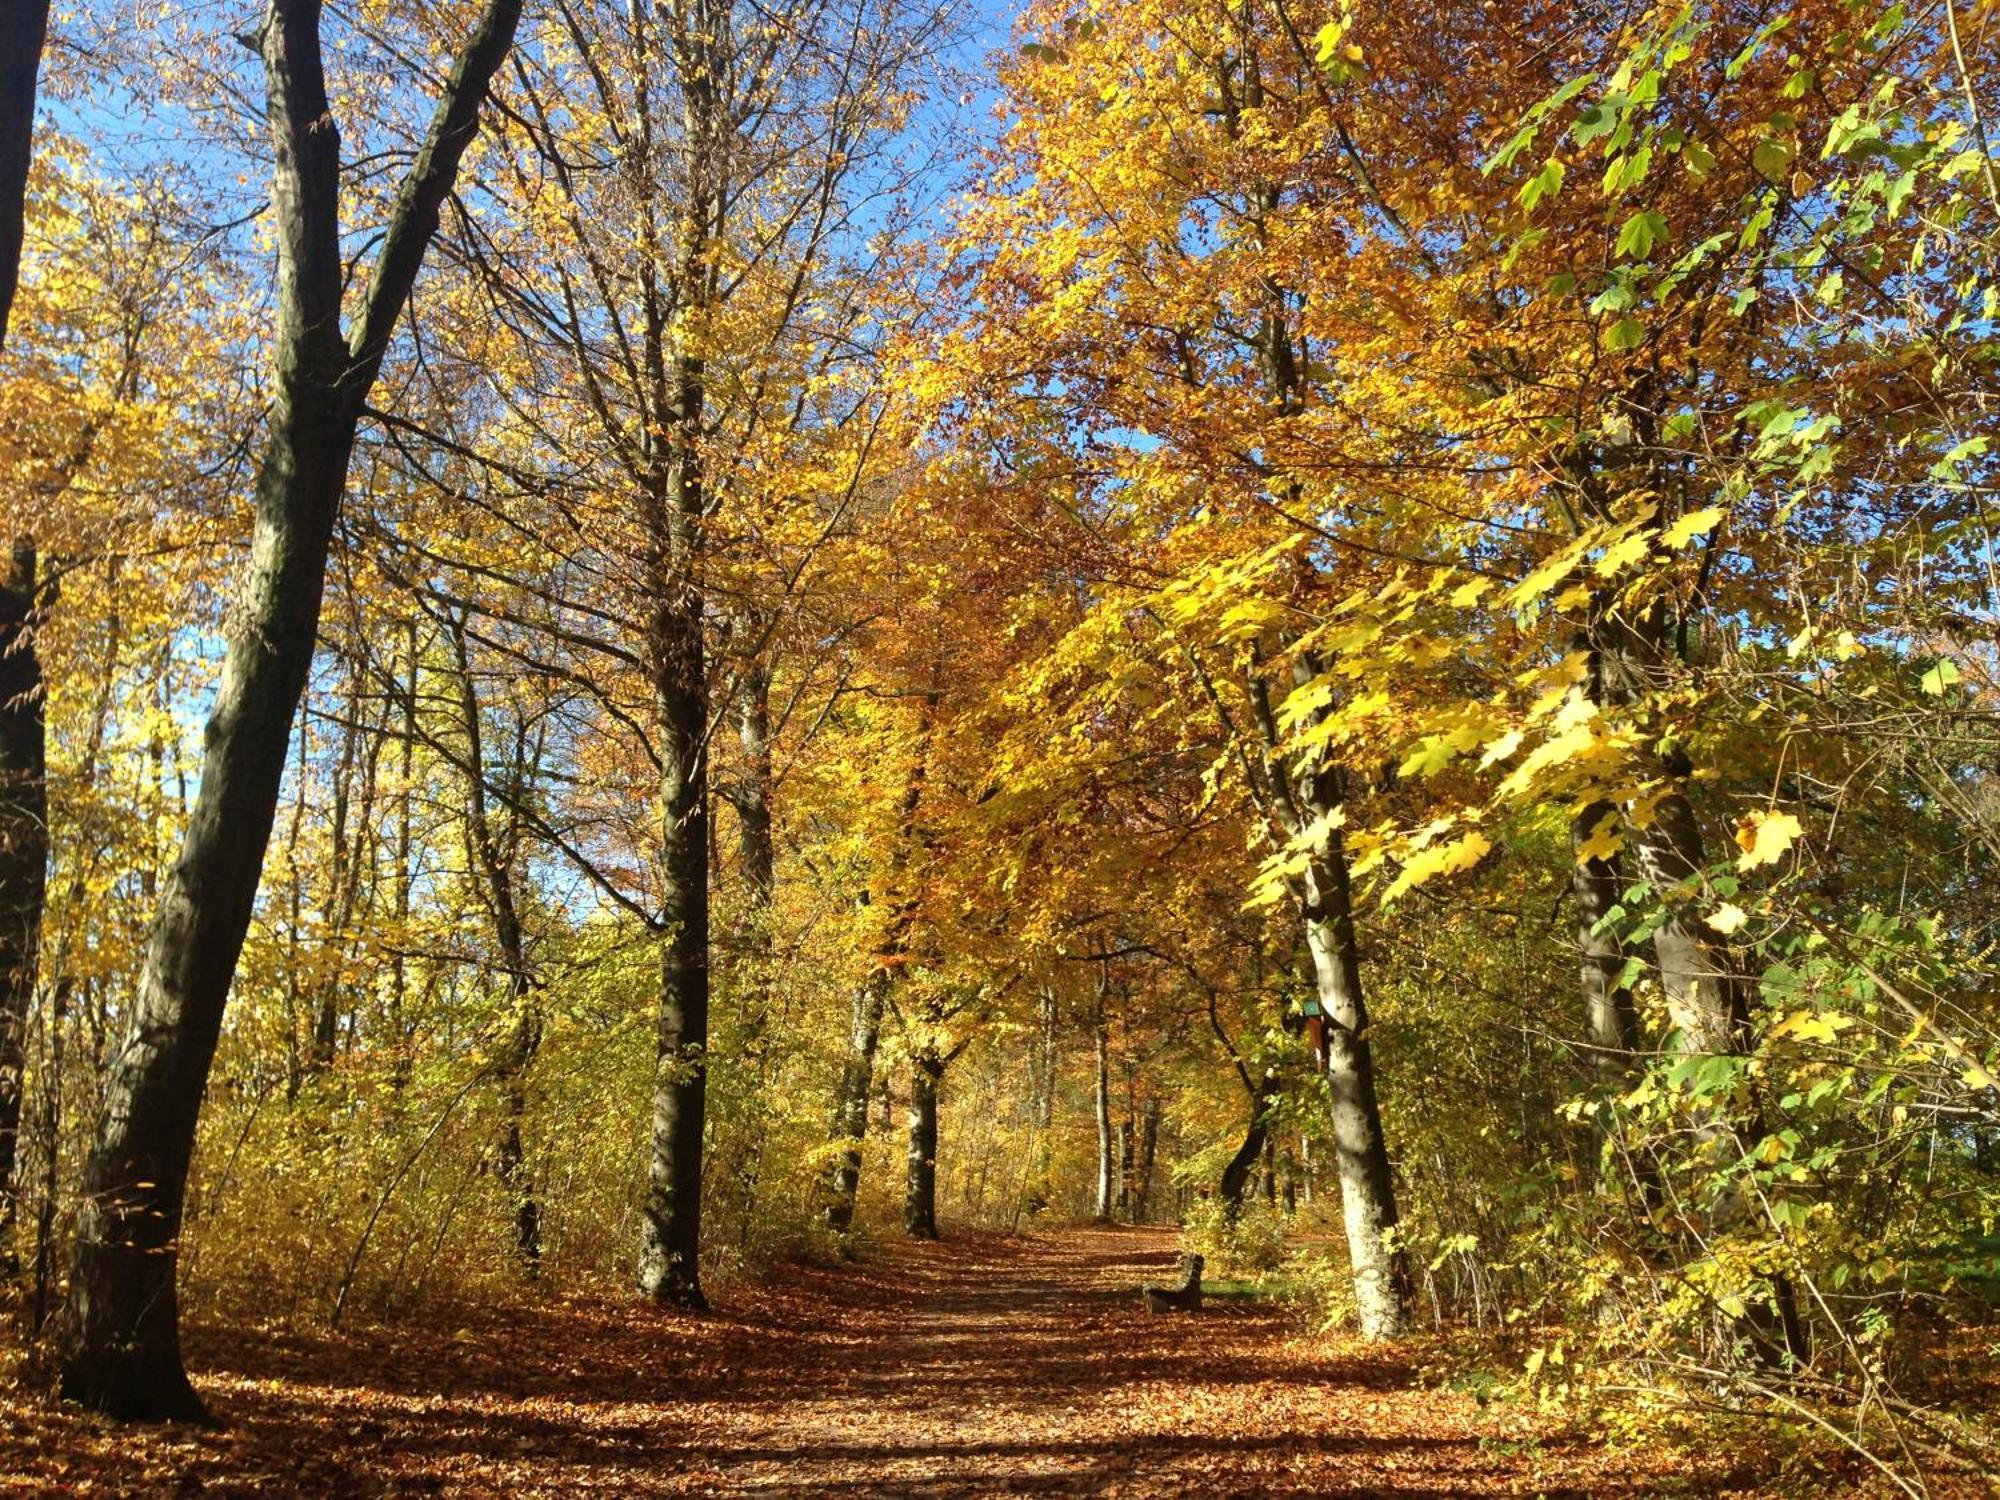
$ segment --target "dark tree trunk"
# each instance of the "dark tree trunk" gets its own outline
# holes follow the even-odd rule
[[[706,1305],[699,1281],[702,1157],[705,1122],[709,999],[709,850],[705,735],[707,704],[703,627],[698,605],[686,604],[663,611],[655,639],[656,683],[662,730],[662,839],[664,944],[657,1033],[649,1177],[639,1265],[639,1288],[656,1303],[698,1309]]]
[[[1276,1073],[1268,1069],[1258,1082],[1251,1100],[1251,1117],[1243,1142],[1222,1173],[1218,1190],[1227,1221],[1234,1222],[1240,1214],[1251,1176],[1263,1154],[1270,1126],[1270,1114],[1278,1099],[1279,1089]]]
[[[11,1274],[17,1263],[14,1239],[18,1218],[18,1136],[23,1104],[25,1027],[36,980],[39,936],[46,881],[47,838],[42,687],[34,624],[41,604],[34,543],[18,539],[11,544],[0,592],[0,1274]],[[25,230],[25,191],[31,160],[39,65],[45,45],[48,0],[13,0],[0,8],[0,349],[4,347],[18,280]]]
[[[897,841],[884,893],[898,904],[875,958],[873,970],[854,995],[848,1051],[834,1101],[829,1139],[839,1147],[829,1176],[823,1216],[826,1227],[843,1236],[851,1227],[856,1204],[876,1054],[889,989],[903,953],[916,906],[899,891],[915,841],[917,817],[927,777],[931,725],[940,695],[934,690],[924,698],[917,751],[908,774],[899,813]]]
[[[1142,1109],[1140,1135],[1132,1211],[1133,1222],[1144,1223],[1149,1220],[1153,1178],[1161,1119],[1161,1103],[1157,1096],[1147,1098]]]
[[[862,1144],[866,1136],[869,1099],[874,1081],[874,1066],[885,1006],[887,974],[880,970],[857,988],[853,1000],[849,1045],[835,1100],[831,1138],[840,1147],[832,1168],[824,1217],[827,1228],[845,1235],[852,1226],[862,1162]]]
[[[1605,918],[1620,901],[1622,880],[1615,858],[1591,857],[1574,862],[1571,873],[1587,1038],[1595,1071],[1606,1083],[1615,1083],[1627,1074],[1638,1037],[1638,1017],[1631,990],[1623,983],[1626,957],[1617,934],[1604,929]],[[1580,848],[1606,820],[1617,821],[1617,810],[1608,803],[1592,802],[1573,820],[1573,843]]]
[[[206,738],[200,786],[179,858],[163,882],[126,1035],[109,1072],[95,1143],[85,1170],[62,1347],[62,1393],[94,1409],[136,1420],[206,1417],[181,1364],[175,1279],[188,1164],[229,987],[253,908],[282,778],[291,728],[314,653],[330,539],[360,416],[477,120],[489,81],[511,44],[520,0],[489,0],[461,54],[383,236],[358,327],[345,343],[340,332],[343,275],[339,219],[339,143],[325,91],[316,0],[272,0],[261,35],[274,149],[273,223],[279,246],[278,315],[266,441],[258,468],[251,558]]]
[[[24,1102],[26,1030],[38,975],[39,937],[46,890],[47,834],[44,693],[34,635],[42,607],[33,545],[16,542],[0,585],[0,1275],[11,1274],[19,1262],[15,1242],[19,1213],[19,1134]]]
[[[911,1059],[911,1096],[908,1120],[907,1178],[904,1219],[906,1232],[910,1237],[936,1240],[939,1236],[936,1212],[936,1184],[938,1136],[938,1097],[944,1064],[934,1051],[924,1050]]]
[[[0,348],[4,344],[17,285],[25,231],[25,188],[32,161],[32,137],[40,60],[44,50],[49,9],[48,0],[9,0],[0,7]]]
[[[707,736],[710,700],[702,523],[708,497],[701,456],[707,400],[706,362],[683,341],[713,306],[714,288],[709,253],[728,128],[721,98],[730,46],[726,13],[704,4],[693,18],[661,10],[681,90],[680,150],[687,169],[685,200],[677,205],[672,294],[657,281],[658,231],[650,198],[642,205],[644,357],[654,431],[644,438],[648,483],[642,497],[653,613],[645,643],[660,731],[661,846],[663,953],[657,1025],[648,1180],[638,1267],[640,1291],[655,1303],[699,1310],[707,1305],[700,1284],[703,1158],[706,1117],[710,994],[710,838]],[[634,164],[644,173],[656,142],[647,80],[641,79],[636,97],[639,131]],[[642,55],[651,48],[650,25],[635,8],[632,19]]]
[[[490,1067],[502,1097],[503,1125],[495,1150],[495,1172],[510,1197],[515,1230],[515,1254],[526,1277],[538,1275],[541,1252],[541,1206],[527,1162],[522,1127],[526,1112],[526,1075],[540,1046],[541,1016],[516,899],[511,840],[504,849],[490,817],[481,709],[462,623],[454,622],[451,633],[461,717],[466,741],[464,771],[466,782],[465,840],[471,866],[477,871],[505,975],[505,997],[502,1014],[503,1038]]]

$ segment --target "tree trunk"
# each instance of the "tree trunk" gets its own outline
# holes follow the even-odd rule
[[[1622,882],[1616,859],[1594,857],[1574,862],[1571,873],[1587,1041],[1592,1050],[1593,1067],[1602,1081],[1615,1083],[1627,1074],[1638,1037],[1638,1018],[1631,991],[1623,982],[1626,958],[1618,935],[1603,928],[1606,915],[1620,902]],[[1617,820],[1616,809],[1606,802],[1592,802],[1574,819],[1573,842],[1578,848],[1607,820]]]
[[[1117,1212],[1119,1217],[1130,1220],[1132,1215],[1136,1148],[1136,1121],[1129,1115],[1118,1123],[1118,1171]]]
[[[768,1040],[773,956],[772,911],[775,893],[775,854],[772,807],[771,672],[767,659],[752,641],[752,654],[745,658],[737,693],[738,740],[741,764],[730,798],[740,829],[742,874],[747,900],[738,980],[743,997],[743,1045],[753,1066],[745,1148],[740,1173],[740,1210],[746,1235],[754,1216],[763,1156],[767,1144],[769,1111],[763,1105],[770,1067]],[[752,619],[742,632],[747,636],[757,623]]]
[[[18,1264],[14,1240],[18,1219],[18,1136],[23,1104],[25,1028],[36,981],[40,923],[45,894],[47,851],[44,715],[40,664],[34,632],[40,601],[33,541],[17,539],[11,545],[4,582],[0,582],[0,1275],[10,1275]],[[25,232],[25,190],[32,159],[32,137],[40,60],[45,46],[48,0],[14,0],[0,9],[0,349],[4,347],[16,291]]]
[[[1218,1188],[1218,1196],[1223,1205],[1226,1220],[1232,1223],[1239,1217],[1252,1173],[1263,1154],[1270,1123],[1270,1113],[1278,1098],[1278,1081],[1275,1072],[1267,1069],[1257,1084],[1251,1099],[1251,1117],[1243,1142],[1223,1171]]]
[[[706,1306],[699,1280],[702,1160],[705,1119],[709,998],[709,868],[706,735],[707,703],[703,628],[698,603],[664,609],[656,631],[655,682],[663,736],[661,829],[665,930],[657,1030],[649,1175],[639,1266],[641,1292],[657,1303],[696,1309]]]
[[[503,1039],[490,1065],[502,1097],[503,1125],[495,1150],[495,1172],[510,1198],[515,1231],[515,1254],[524,1274],[531,1279],[538,1275],[541,1252],[541,1206],[526,1157],[522,1126],[526,1111],[525,1077],[540,1046],[541,1018],[515,894],[511,849],[503,850],[488,810],[483,725],[463,624],[454,622],[451,632],[461,719],[466,739],[466,795],[464,836],[470,864],[481,878],[484,899],[506,977],[502,1015]]]
[[[911,1058],[911,1096],[908,1119],[908,1155],[904,1221],[906,1233],[911,1237],[934,1240],[939,1237],[936,1214],[936,1179],[938,1136],[938,1095],[944,1064],[934,1051],[924,1050]]]
[[[824,1218],[827,1228],[843,1236],[851,1227],[857,1197],[870,1094],[874,1083],[874,1066],[885,1006],[887,972],[879,970],[857,988],[854,996],[849,1046],[835,1100],[831,1137],[840,1147],[832,1169]]]
[[[898,904],[875,956],[873,969],[854,995],[848,1052],[835,1098],[829,1137],[839,1148],[828,1180],[823,1222],[834,1233],[844,1235],[850,1230],[856,1204],[870,1093],[874,1084],[874,1065],[889,988],[902,957],[916,906],[899,892],[915,841],[917,816],[927,778],[931,726],[940,696],[934,688],[922,701],[917,751],[909,770],[900,807],[897,840],[883,894]]]
[[[25,233],[25,188],[32,161],[32,137],[40,61],[44,50],[49,9],[48,0],[9,0],[0,7],[0,349],[4,345],[16,289]]]
[[[396,944],[390,980],[389,1015],[392,1045],[391,1082],[398,1091],[407,1083],[410,1068],[408,1004],[408,955],[414,874],[411,867],[413,842],[414,754],[418,731],[417,708],[420,668],[418,632],[414,620],[406,626],[407,675],[402,685],[400,751],[395,848],[396,872],[393,891]]]
[[[1133,1222],[1148,1223],[1161,1116],[1161,1102],[1157,1096],[1147,1098],[1143,1106],[1132,1212]]]
[[[655,1303],[701,1310],[706,1304],[699,1280],[710,994],[708,717],[709,698],[703,520],[708,498],[701,457],[707,396],[705,360],[684,341],[699,336],[714,294],[709,253],[727,128],[719,95],[729,42],[726,17],[703,5],[696,19],[663,9],[681,88],[681,149],[687,169],[685,197],[677,207],[672,295],[657,281],[658,231],[649,199],[642,218],[644,355],[653,430],[644,437],[648,481],[642,498],[652,609],[646,645],[660,732],[662,923],[665,932],[657,1025],[650,1158],[639,1261],[639,1289]],[[639,133],[634,165],[647,172],[655,140],[648,86],[642,78],[637,96]],[[635,8],[632,21],[642,56],[649,50],[649,25]]]
[[[1323,1014],[1336,1165],[1360,1330],[1368,1338],[1398,1337],[1406,1325],[1407,1272],[1401,1256],[1390,1249],[1390,1233],[1398,1222],[1393,1183],[1375,1087],[1369,1016],[1362,980],[1344,843],[1332,816],[1343,803],[1338,771],[1330,767],[1296,768],[1284,756],[1267,685],[1253,663],[1248,687],[1262,742],[1267,801],[1295,835],[1312,826],[1324,829],[1295,890],[1312,965],[1315,992]],[[1293,667],[1294,683],[1304,686],[1318,675],[1318,663],[1302,655]]]
[[[1114,1164],[1110,1093],[1108,1026],[1102,1012],[1102,996],[1095,1032],[1095,1114],[1098,1148],[1098,1165],[1095,1200],[1095,1215],[1100,1220],[1109,1220],[1112,1216],[1114,1188]]]
[[[200,786],[179,858],[163,883],[126,1036],[110,1070],[93,1150],[86,1165],[62,1345],[62,1394],[98,1411],[135,1419],[206,1418],[181,1362],[175,1272],[188,1164],[229,987],[253,908],[281,785],[290,731],[314,653],[330,539],[361,412],[409,294],[489,83],[512,41],[520,0],[489,0],[456,64],[382,239],[357,329],[346,343],[339,332],[344,278],[338,213],[340,158],[323,76],[317,0],[272,0],[261,35],[274,149],[273,226],[279,244],[278,315],[266,441],[258,468],[251,556],[206,737]]]
[[[1318,996],[1325,1016],[1326,1052],[1336,1164],[1360,1329],[1367,1338],[1394,1338],[1404,1332],[1406,1274],[1400,1255],[1390,1249],[1389,1233],[1397,1224],[1397,1207],[1375,1087],[1368,1013],[1362,988],[1345,856],[1336,831],[1332,831],[1306,872],[1308,941]]]
[[[356,863],[350,824],[356,766],[360,756],[362,700],[359,667],[351,671],[345,708],[340,717],[339,738],[331,785],[330,867],[325,906],[325,930],[314,1004],[312,1033],[304,1071],[313,1076],[332,1067],[338,1051],[343,994],[342,971],[345,966],[346,935],[353,913],[351,866]]]
[[[0,585],[0,1276],[11,1275],[19,1263],[15,1239],[19,1216],[19,1133],[24,1103],[26,1030],[38,976],[40,930],[45,900],[48,856],[44,691],[34,635],[41,609],[36,552],[31,544],[16,542]]]

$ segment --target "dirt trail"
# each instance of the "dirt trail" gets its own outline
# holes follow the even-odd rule
[[[1722,1472],[1631,1473],[1624,1460],[1589,1447],[1497,1433],[1467,1399],[1419,1388],[1397,1357],[1351,1345],[1299,1339],[1278,1308],[1223,1302],[1195,1317],[1148,1317],[1132,1289],[1172,1261],[1169,1238],[1139,1231],[1081,1230],[1028,1238],[970,1237],[935,1246],[895,1246],[863,1266],[799,1270],[774,1288],[746,1288],[709,1318],[672,1318],[616,1301],[579,1301],[508,1313],[451,1333],[386,1328],[333,1338],[211,1333],[193,1343],[198,1386],[232,1425],[221,1433],[119,1430],[19,1399],[0,1402],[0,1485],[106,1493],[798,1496],[1197,1495],[1401,1496],[1727,1493]]]

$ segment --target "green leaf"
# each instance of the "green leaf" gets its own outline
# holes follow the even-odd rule
[[[1564,167],[1558,159],[1550,158],[1536,175],[1524,183],[1517,196],[1525,208],[1531,213],[1544,198],[1551,198],[1559,192],[1564,178]]]
[[[1663,216],[1656,211],[1648,210],[1635,214],[1626,221],[1618,236],[1615,249],[1620,256],[1643,260],[1649,257],[1654,246],[1666,237],[1668,230]]]
[[[1616,352],[1622,352],[1637,348],[1646,340],[1646,330],[1644,324],[1637,319],[1629,316],[1622,319],[1607,331],[1604,341],[1606,349]]]

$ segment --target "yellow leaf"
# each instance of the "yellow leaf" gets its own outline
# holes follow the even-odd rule
[[[1723,518],[1724,510],[1720,507],[1710,506],[1685,514],[1663,533],[1660,539],[1663,546],[1674,548],[1683,546],[1695,537],[1711,530]]]
[[[1409,888],[1440,875],[1461,872],[1475,866],[1492,847],[1490,840],[1474,829],[1454,840],[1425,848],[1409,859],[1382,898],[1383,905],[1389,904]]]
[[[1723,903],[1706,917],[1707,925],[1723,935],[1733,934],[1743,926],[1747,919],[1747,915],[1741,907],[1731,903]]]
[[[1608,860],[1614,858],[1623,847],[1624,841],[1616,812],[1607,812],[1591,829],[1588,836],[1576,848],[1576,862],[1581,864],[1594,860]]]
[[[1595,565],[1597,575],[1608,577],[1614,575],[1627,565],[1644,557],[1651,545],[1653,534],[1650,529],[1642,528],[1624,537],[1609,547]]]
[[[1735,837],[1742,852],[1737,861],[1738,869],[1745,870],[1775,863],[1783,857],[1803,831],[1799,820],[1791,814],[1758,810],[1748,814],[1739,822]]]

